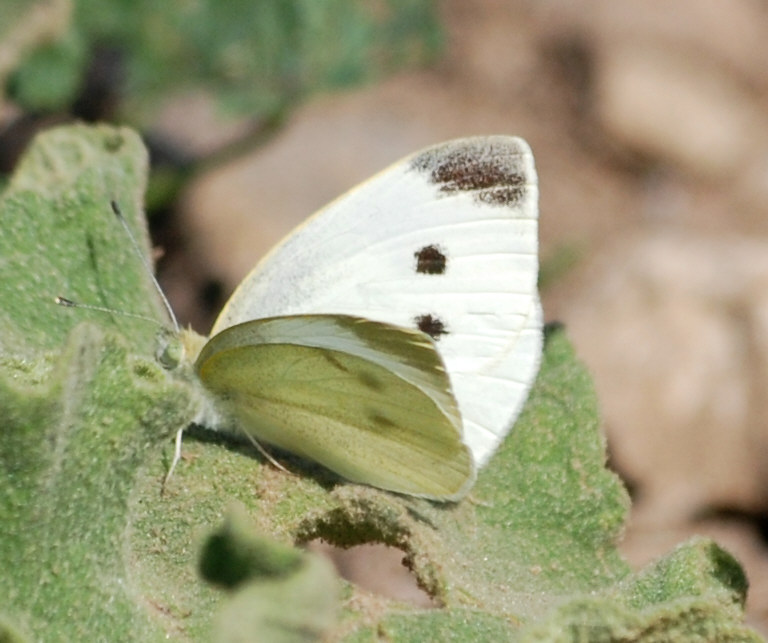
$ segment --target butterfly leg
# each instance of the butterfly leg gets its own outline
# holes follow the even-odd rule
[[[274,466],[278,469],[286,473],[291,474],[291,472],[289,471],[282,465],[256,440],[248,432],[244,432],[248,439],[252,443],[265,459],[266,459]]]
[[[173,459],[161,486],[161,496],[164,495],[166,486],[169,481],[176,466],[181,458],[181,451],[182,439],[184,428],[181,428],[176,432],[174,454]]]

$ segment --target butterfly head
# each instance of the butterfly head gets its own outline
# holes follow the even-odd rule
[[[182,329],[178,332],[169,328],[162,328],[156,337],[155,358],[165,370],[174,371],[186,364],[193,364],[207,339],[190,329]]]

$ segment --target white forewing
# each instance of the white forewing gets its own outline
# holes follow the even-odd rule
[[[465,440],[479,466],[485,463],[506,434],[523,406],[538,369],[542,342],[542,320],[536,285],[538,273],[537,205],[538,193],[533,157],[527,144],[516,137],[490,137],[457,140],[429,148],[396,164],[327,206],[284,240],[243,281],[221,313],[213,329],[214,334],[234,324],[258,318],[299,314],[346,314],[418,329],[432,336],[445,363],[464,422]]]

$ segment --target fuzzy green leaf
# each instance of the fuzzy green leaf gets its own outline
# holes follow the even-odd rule
[[[201,556],[201,574],[208,580],[236,590],[235,594],[218,616],[214,628],[216,641],[241,641],[253,638],[253,633],[259,633],[256,638],[277,643],[301,640],[316,640],[329,631],[335,620],[338,596],[336,576],[329,562],[317,556],[300,552],[296,549],[259,536],[239,505],[231,508],[224,525],[209,536]]]
[[[470,497],[457,504],[432,503],[347,483],[314,466],[281,454],[292,475],[264,463],[254,448],[199,430],[187,432],[183,459],[162,497],[159,492],[172,450],[170,436],[194,414],[194,388],[162,369],[154,360],[156,325],[137,319],[54,305],[54,295],[164,319],[156,294],[109,207],[111,198],[119,202],[147,252],[140,206],[147,160],[138,138],[126,129],[76,126],[54,130],[38,138],[0,199],[0,297],[0,406],[5,420],[0,462],[2,476],[0,562],[5,575],[0,590],[0,632],[42,640],[152,640],[167,636],[196,640],[233,640],[256,631],[291,640],[311,640],[320,634],[352,642],[377,637],[395,641],[452,640],[665,640],[714,634],[717,640],[759,640],[740,623],[746,585],[740,566],[711,541],[692,541],[635,575],[616,551],[629,502],[617,477],[605,469],[605,449],[590,379],[559,329],[548,334],[541,372],[522,417],[480,477]],[[379,541],[402,548],[415,577],[441,607],[425,611],[375,597],[333,578],[324,562],[292,548],[318,537],[342,546]],[[217,529],[233,499],[246,509],[254,528],[235,515]],[[201,579],[197,571],[201,567],[227,591]]]

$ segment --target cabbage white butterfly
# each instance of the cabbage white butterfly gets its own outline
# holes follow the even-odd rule
[[[542,315],[538,295],[537,185],[533,157],[526,141],[513,137],[496,136],[459,139],[434,146],[403,159],[322,209],[274,248],[241,283],[219,315],[209,338],[179,328],[167,299],[152,276],[172,320],[183,354],[177,355],[178,343],[167,344],[157,357],[166,368],[178,368],[198,389],[199,410],[194,421],[214,430],[245,432],[252,440],[267,442],[320,463],[346,479],[396,492],[440,500],[459,500],[471,488],[478,468],[484,465],[512,426],[527,397],[538,370],[542,345]],[[112,206],[151,276],[152,270],[114,202]],[[57,297],[58,304],[115,312]],[[181,451],[179,430],[172,471]]]
[[[461,139],[430,147],[391,166],[321,210],[275,247],[244,279],[221,312],[208,340],[190,331],[180,331],[187,362],[193,368],[207,403],[200,413],[201,424],[226,430],[238,427],[257,440],[263,440],[320,463],[349,480],[407,494],[445,500],[459,500],[472,486],[477,468],[485,464],[518,416],[538,371],[542,342],[542,316],[538,296],[537,181],[531,149],[519,138],[496,136]]]

